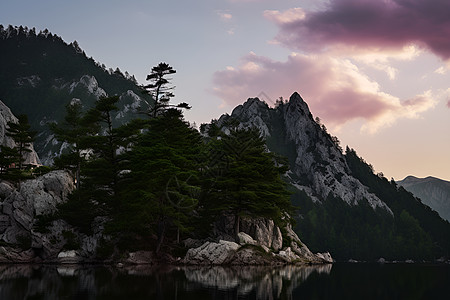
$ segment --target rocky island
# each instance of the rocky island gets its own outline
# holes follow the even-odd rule
[[[100,261],[97,256],[97,249],[103,236],[102,220],[98,220],[97,225],[93,230],[93,235],[80,234],[77,229],[60,219],[52,221],[50,226],[44,232],[40,231],[39,224],[42,216],[51,215],[57,212],[57,205],[66,201],[69,193],[74,189],[73,178],[68,172],[59,170],[50,172],[35,179],[24,181],[19,190],[7,181],[0,181],[1,212],[0,217],[0,237],[2,246],[0,248],[0,262],[5,263],[80,263],[107,262],[141,264],[154,264],[158,262],[153,253],[148,251],[126,252],[123,258],[117,259],[110,257]],[[228,225],[234,222],[225,216],[216,226],[216,232],[220,236],[215,240],[205,241],[189,239],[182,241],[188,249],[184,258],[172,258],[172,263],[194,265],[259,265],[292,263],[305,264],[333,263],[330,253],[321,253],[313,254],[300,240],[290,227],[286,227],[290,242],[289,246],[283,248],[283,238],[280,230],[271,219],[249,219],[243,220],[238,243],[234,242],[228,233],[233,229]],[[74,239],[78,245],[77,249],[71,249]]]

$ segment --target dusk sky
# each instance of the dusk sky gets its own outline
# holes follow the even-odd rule
[[[113,69],[117,67],[134,75],[143,85],[151,67],[164,60],[178,70],[172,79],[176,86],[174,102],[188,102],[194,107],[185,116],[190,122],[203,123],[227,113],[250,97],[259,96],[270,104],[281,96],[286,99],[296,90],[308,104],[314,117],[319,117],[331,133],[339,138],[343,147],[348,145],[386,177],[400,180],[409,174],[419,177],[434,176],[450,181],[450,0],[276,0],[193,0],[189,1],[99,0],[62,1],[58,0],[24,1],[1,1],[0,23],[4,25],[35,27],[37,31],[47,29],[60,36],[68,43],[76,40],[87,55]]]

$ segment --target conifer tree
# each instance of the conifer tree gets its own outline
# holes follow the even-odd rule
[[[4,146],[0,146],[0,174],[5,175],[3,174],[7,174],[9,169],[12,164],[18,161],[19,157],[18,151],[14,148],[12,148]]]
[[[24,166],[23,165],[25,161],[25,154],[32,151],[30,148],[36,134],[36,132],[31,130],[31,126],[28,122],[28,117],[25,115],[18,115],[18,123],[12,122],[7,122],[6,135],[12,138],[16,144],[15,149],[17,150],[18,156],[16,161],[18,164],[19,170],[23,170]]]
[[[82,109],[82,104],[79,102],[71,102],[66,107],[66,115],[64,120],[61,124],[51,123],[49,126],[58,141],[67,143],[69,145],[68,149],[57,158],[55,160],[55,165],[60,168],[66,168],[73,171],[75,175],[76,186],[79,190],[81,180],[80,176],[81,166],[84,160],[82,153],[83,148],[81,147],[82,141],[89,133],[93,133],[92,128],[86,126]]]
[[[221,154],[211,153],[211,157],[220,157],[219,161],[215,158],[210,168],[219,170],[216,177],[211,185],[211,189],[207,198],[207,205],[211,211],[217,214],[227,213],[234,216],[234,233],[236,237],[240,230],[240,221],[242,217],[264,217],[272,219],[278,224],[289,221],[289,217],[293,210],[290,200],[290,194],[286,188],[286,183],[282,180],[281,175],[288,170],[286,165],[277,165],[274,154],[266,151],[264,139],[259,136],[259,131],[255,129],[232,129],[229,135],[222,134],[220,139],[213,140],[214,145],[213,152],[221,151]]]
[[[139,228],[156,232],[158,239],[155,252],[159,252],[169,232],[175,232],[175,238],[179,241],[179,234],[189,229],[189,217],[197,203],[197,196],[199,192],[199,163],[197,159],[202,148],[201,135],[184,120],[180,111],[175,109],[168,109],[156,118],[150,120],[148,129],[139,139],[130,152],[130,162],[131,178],[126,203],[127,209],[122,210],[135,212],[127,218],[132,220],[126,224],[134,224],[133,229]]]
[[[177,105],[169,104],[170,100],[174,95],[172,91],[174,87],[170,85],[170,78],[167,78],[167,76],[177,73],[168,63],[161,62],[156,66],[151,69],[151,73],[147,75],[146,80],[152,82],[144,87],[153,98],[154,102],[154,105],[151,111],[147,112],[150,116],[155,117],[160,113],[170,108],[179,108],[188,109],[192,108],[188,104],[184,102]]]
[[[97,201],[106,202],[110,196],[113,200],[117,196],[118,190],[119,165],[118,154],[120,143],[115,129],[113,128],[112,113],[118,109],[116,105],[119,99],[117,96],[112,97],[102,97],[97,100],[95,107],[89,110],[86,114],[85,121],[97,133],[94,135],[88,135],[82,141],[82,147],[88,149],[89,157],[82,172],[85,188],[90,190],[91,196],[92,194]]]

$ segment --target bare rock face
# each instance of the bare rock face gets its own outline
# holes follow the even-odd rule
[[[16,146],[15,142],[12,138],[7,136],[6,133],[7,123],[10,122],[17,123],[18,120],[7,106],[0,100],[0,145],[6,146],[12,148]],[[31,152],[27,152],[24,156],[25,160],[25,164],[37,165],[41,165],[40,160],[32,145],[30,148]]]
[[[357,179],[351,175],[343,154],[338,145],[320,124],[315,121],[306,103],[298,93],[294,93],[287,102],[281,104],[275,108],[271,108],[265,103],[257,98],[250,98],[243,104],[236,107],[230,115],[223,115],[218,122],[219,126],[223,125],[227,119],[231,117],[240,121],[240,128],[256,127],[260,131],[261,135],[268,139],[272,139],[272,143],[269,149],[276,152],[277,144],[292,147],[293,151],[291,159],[293,163],[290,170],[294,178],[304,178],[302,182],[292,182],[293,186],[306,192],[314,201],[325,202],[329,194],[341,199],[350,205],[357,205],[362,201],[366,201],[374,209],[381,208],[392,214],[390,208]],[[228,128],[222,128],[225,132]]]
[[[242,218],[240,229],[243,231],[238,233],[239,244],[232,241],[219,240],[219,242],[206,241],[202,245],[197,246],[199,241],[186,241],[185,245],[197,245],[189,249],[182,263],[190,265],[221,265],[225,264],[234,265],[259,265],[300,263],[309,264],[321,264],[332,263],[333,259],[329,253],[320,253],[314,254],[301,241],[289,225],[286,229],[287,235],[291,242],[290,246],[282,248],[283,242],[283,238],[280,228],[274,224],[273,220],[261,218]],[[221,237],[227,237],[231,238],[232,230],[230,224],[234,224],[234,220],[232,216],[222,216],[215,226],[215,234]]]
[[[240,247],[237,243],[228,241],[221,240],[217,243],[213,242],[206,242],[201,246],[197,248],[193,248],[189,249],[183,261],[183,262],[187,264],[200,265],[221,265],[227,263],[234,254],[236,250]]]
[[[39,255],[42,258],[56,256],[63,246],[65,242],[62,237],[62,232],[71,230],[70,226],[62,220],[57,220],[52,222],[47,233],[38,232],[35,227],[38,216],[49,215],[56,211],[57,205],[66,201],[68,194],[74,189],[73,179],[70,174],[64,171],[53,171],[35,179],[23,181],[19,190],[7,182],[0,182],[0,196],[3,200],[0,205],[0,240],[10,246],[4,248],[8,251],[0,251],[0,261],[8,261],[15,262],[36,260]]]
[[[282,237],[281,232],[278,226],[275,226],[273,220],[262,218],[255,219],[242,219],[241,230],[251,236],[260,245],[265,246],[272,249],[276,251],[280,250],[282,246]]]

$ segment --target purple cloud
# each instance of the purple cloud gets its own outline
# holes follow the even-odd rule
[[[280,31],[274,40],[290,48],[308,51],[325,51],[331,49],[341,49],[345,51],[386,50],[399,50],[408,45],[414,44],[429,50],[444,60],[450,60],[450,1],[446,0],[330,0],[325,9],[320,11],[304,11],[298,8],[288,10],[284,12],[272,11],[266,11],[265,16],[279,25]]]
[[[401,102],[397,97],[381,92],[378,83],[371,80],[359,71],[357,67],[349,61],[322,55],[291,54],[286,62],[275,61],[268,58],[251,53],[243,58],[240,66],[216,72],[213,77],[214,88],[213,93],[220,97],[224,102],[232,106],[242,103],[246,98],[258,96],[262,91],[274,100],[281,96],[287,98],[295,91],[300,92],[309,105],[313,114],[324,120],[327,125],[339,127],[347,122],[358,119],[362,119],[366,121],[363,127],[366,131],[373,132],[385,126],[389,126],[399,118],[412,118],[417,117],[419,113],[427,110],[435,105],[430,94],[426,93]]]

